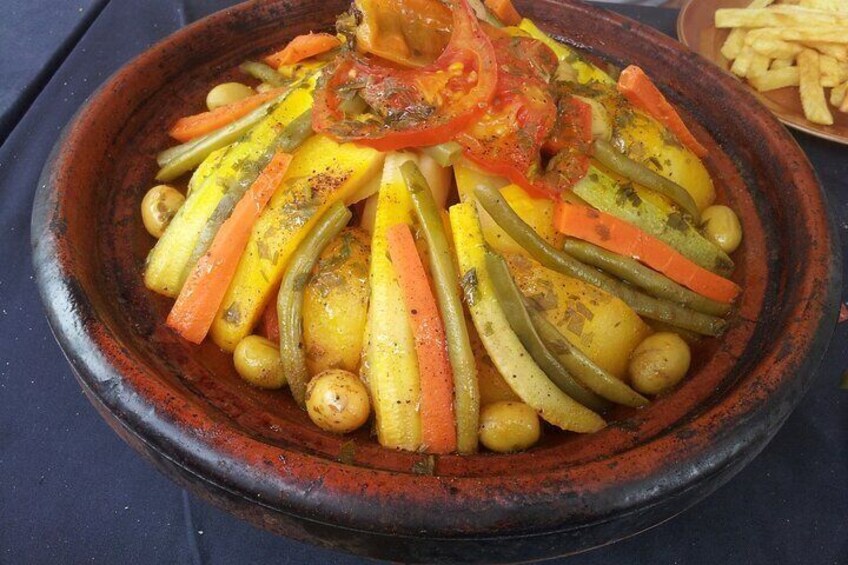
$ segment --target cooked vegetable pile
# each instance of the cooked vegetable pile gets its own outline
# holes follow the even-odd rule
[[[714,183],[701,160],[709,153],[641,68],[603,69],[519,16],[508,0],[357,0],[337,21],[338,34],[313,33],[295,38],[281,51],[239,67],[255,85],[224,83],[209,91],[207,112],[179,119],[168,133],[182,143],[159,154],[158,184],[142,200],[144,227],[158,240],[147,260],[143,281],[150,290],[175,299],[166,324],[191,343],[210,339],[233,355],[237,373],[254,386],[272,389],[288,386],[295,401],[322,430],[345,434],[372,420],[378,441],[386,447],[435,453],[474,453],[480,443],[497,453],[527,449],[539,440],[544,423],[583,434],[600,430],[614,404],[637,409],[681,383],[690,367],[690,346],[704,336],[720,336],[741,289],[728,278],[735,268],[730,255],[741,242],[741,224],[731,209],[715,205]]]

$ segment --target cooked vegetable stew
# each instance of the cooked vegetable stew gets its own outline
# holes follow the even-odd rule
[[[732,208],[715,204],[714,184],[703,162],[709,153],[641,68],[603,69],[521,17],[508,0],[357,0],[337,21],[337,32],[302,35],[260,61],[243,62],[244,83],[226,82],[209,90],[205,111],[176,120],[168,134],[179,143],[158,155],[158,183],[188,178],[186,191],[157,183],[140,202],[143,225],[157,241],[145,266],[144,281],[149,290],[176,299],[166,324],[191,343],[210,339],[232,355],[238,375],[255,387],[289,388],[296,404],[327,432],[348,433],[371,421],[377,440],[386,447],[433,453],[511,452],[531,448],[548,428],[588,434],[606,427],[605,416],[615,404],[638,411],[685,380],[699,336],[721,336],[742,289],[730,279],[743,230]]]

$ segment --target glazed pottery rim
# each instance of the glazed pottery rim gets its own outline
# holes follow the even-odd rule
[[[767,110],[755,104],[752,119],[771,133],[771,144],[800,159],[800,166],[792,170],[794,184],[807,190],[808,207],[797,211],[808,216],[811,234],[827,242],[819,260],[826,271],[825,292],[816,290],[823,280],[807,273],[795,284],[793,298],[799,298],[785,318],[797,317],[796,325],[781,332],[804,336],[803,349],[786,352],[771,348],[719,402],[668,432],[613,457],[626,473],[628,459],[673,445],[671,436],[707,429],[716,432],[715,442],[707,446],[696,444],[676,453],[674,463],[630,467],[634,478],[610,485],[593,485],[586,495],[600,499],[612,487],[618,496],[606,501],[605,512],[584,515],[583,502],[555,503],[563,484],[569,484],[569,471],[541,480],[534,472],[508,477],[513,485],[505,489],[498,477],[457,477],[394,472],[321,459],[288,447],[272,446],[210,421],[200,421],[191,429],[137,395],[120,396],[114,392],[126,386],[122,374],[136,370],[133,357],[122,350],[120,340],[98,316],[94,307],[74,276],[74,259],[63,236],[62,202],[57,200],[61,171],[73,154],[65,143],[78,143],[99,101],[111,87],[156,58],[151,48],[119,71],[86,102],[57,143],[45,167],[34,205],[32,233],[36,277],[51,327],[83,388],[106,408],[124,428],[167,459],[198,478],[258,505],[303,519],[357,531],[380,532],[398,536],[444,538],[486,538],[492,525],[485,520],[460,528],[466,521],[449,519],[451,513],[463,510],[457,501],[485,494],[487,486],[499,486],[500,496],[483,502],[479,511],[522,508],[532,513],[549,515],[549,520],[512,535],[518,537],[577,529],[634,512],[693,487],[689,474],[696,470],[702,475],[718,474],[744,450],[749,458],[761,449],[798,402],[827,346],[835,323],[840,277],[836,238],[814,172],[795,141]],[[407,501],[401,494],[411,488],[432,492],[434,503],[458,504],[434,513],[430,522],[390,526],[377,520],[376,513],[392,513],[378,504],[370,507],[366,498],[373,493],[400,513]],[[635,39],[653,42],[658,48],[683,53],[683,47],[656,31],[601,9],[577,4],[568,8],[627,27]],[[770,394],[760,402],[747,404],[740,399],[762,365],[778,369],[781,377],[770,383]],[[204,18],[166,38],[159,45],[187,41],[211,23],[223,21],[251,5],[247,3]],[[703,69],[739,98],[751,97],[734,81],[728,82],[719,69],[706,65]],[[239,449],[224,453],[204,440],[211,431]],[[310,490],[314,477],[298,476],[297,470],[306,468],[322,477],[322,489]],[[351,481],[371,485],[378,492],[354,492],[345,485]],[[609,461],[604,460],[578,465],[583,476]],[[258,453],[277,455],[266,468]],[[394,484],[389,491],[380,489],[389,478]]]

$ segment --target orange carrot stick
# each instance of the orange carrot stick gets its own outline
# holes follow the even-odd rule
[[[555,212],[554,225],[563,234],[590,242],[609,251],[634,258],[651,268],[662,273],[672,280],[708,298],[725,303],[731,303],[741,291],[740,287],[733,282],[709,271],[696,264],[666,244],[625,221],[589,207],[562,202],[558,204]]]
[[[511,0],[484,0],[485,5],[495,16],[502,23],[507,26],[517,26],[521,21],[521,16],[514,7]]]
[[[408,312],[417,354],[421,381],[420,410],[422,425],[422,442],[430,453],[451,453],[457,448],[456,427],[453,404],[453,383],[452,370],[448,355],[445,332],[434,295],[430,286],[413,237],[407,224],[398,224],[389,228],[387,234],[388,250],[400,284]]]
[[[175,123],[169,131],[169,135],[178,141],[185,142],[220,128],[246,115],[263,104],[282,94],[285,88],[278,88],[261,93],[206,112],[181,118]]]
[[[617,84],[618,91],[634,105],[649,114],[668,128],[680,141],[684,145],[699,157],[706,157],[709,153],[707,149],[697,141],[687,127],[678,113],[640,67],[631,65],[622,71]]]
[[[326,33],[310,33],[295,37],[281,50],[269,56],[264,59],[267,64],[275,68],[278,68],[283,65],[296,63],[304,59],[315,56],[330,50],[340,45],[339,39],[333,35]]]
[[[187,340],[199,344],[205,338],[232,279],[254,224],[269,200],[280,184],[291,160],[291,155],[278,151],[235,207],[230,217],[223,223],[206,254],[200,258],[187,279],[167,319],[167,325]]]

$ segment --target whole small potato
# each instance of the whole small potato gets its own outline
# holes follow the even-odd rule
[[[667,332],[658,332],[648,337],[639,344],[632,353],[628,369],[632,384],[637,391],[647,394],[654,395],[662,393],[679,383],[687,373],[691,360],[691,355],[689,346],[678,334]]]
[[[358,376],[348,371],[337,369],[332,369],[320,373],[309,382],[306,393],[306,405],[308,414],[311,420],[323,430],[341,434],[350,432],[362,426],[368,419],[370,412],[370,402],[367,390]]]
[[[209,110],[213,110],[219,107],[224,106],[256,94],[254,90],[248,86],[237,82],[229,82],[220,84],[212,88],[207,95],[206,103]]]
[[[521,402],[509,401],[499,401],[483,407],[480,413],[479,436],[481,442],[486,448],[499,453],[507,453],[525,450],[532,446],[539,440],[541,433],[541,428],[538,416],[533,408]]]

